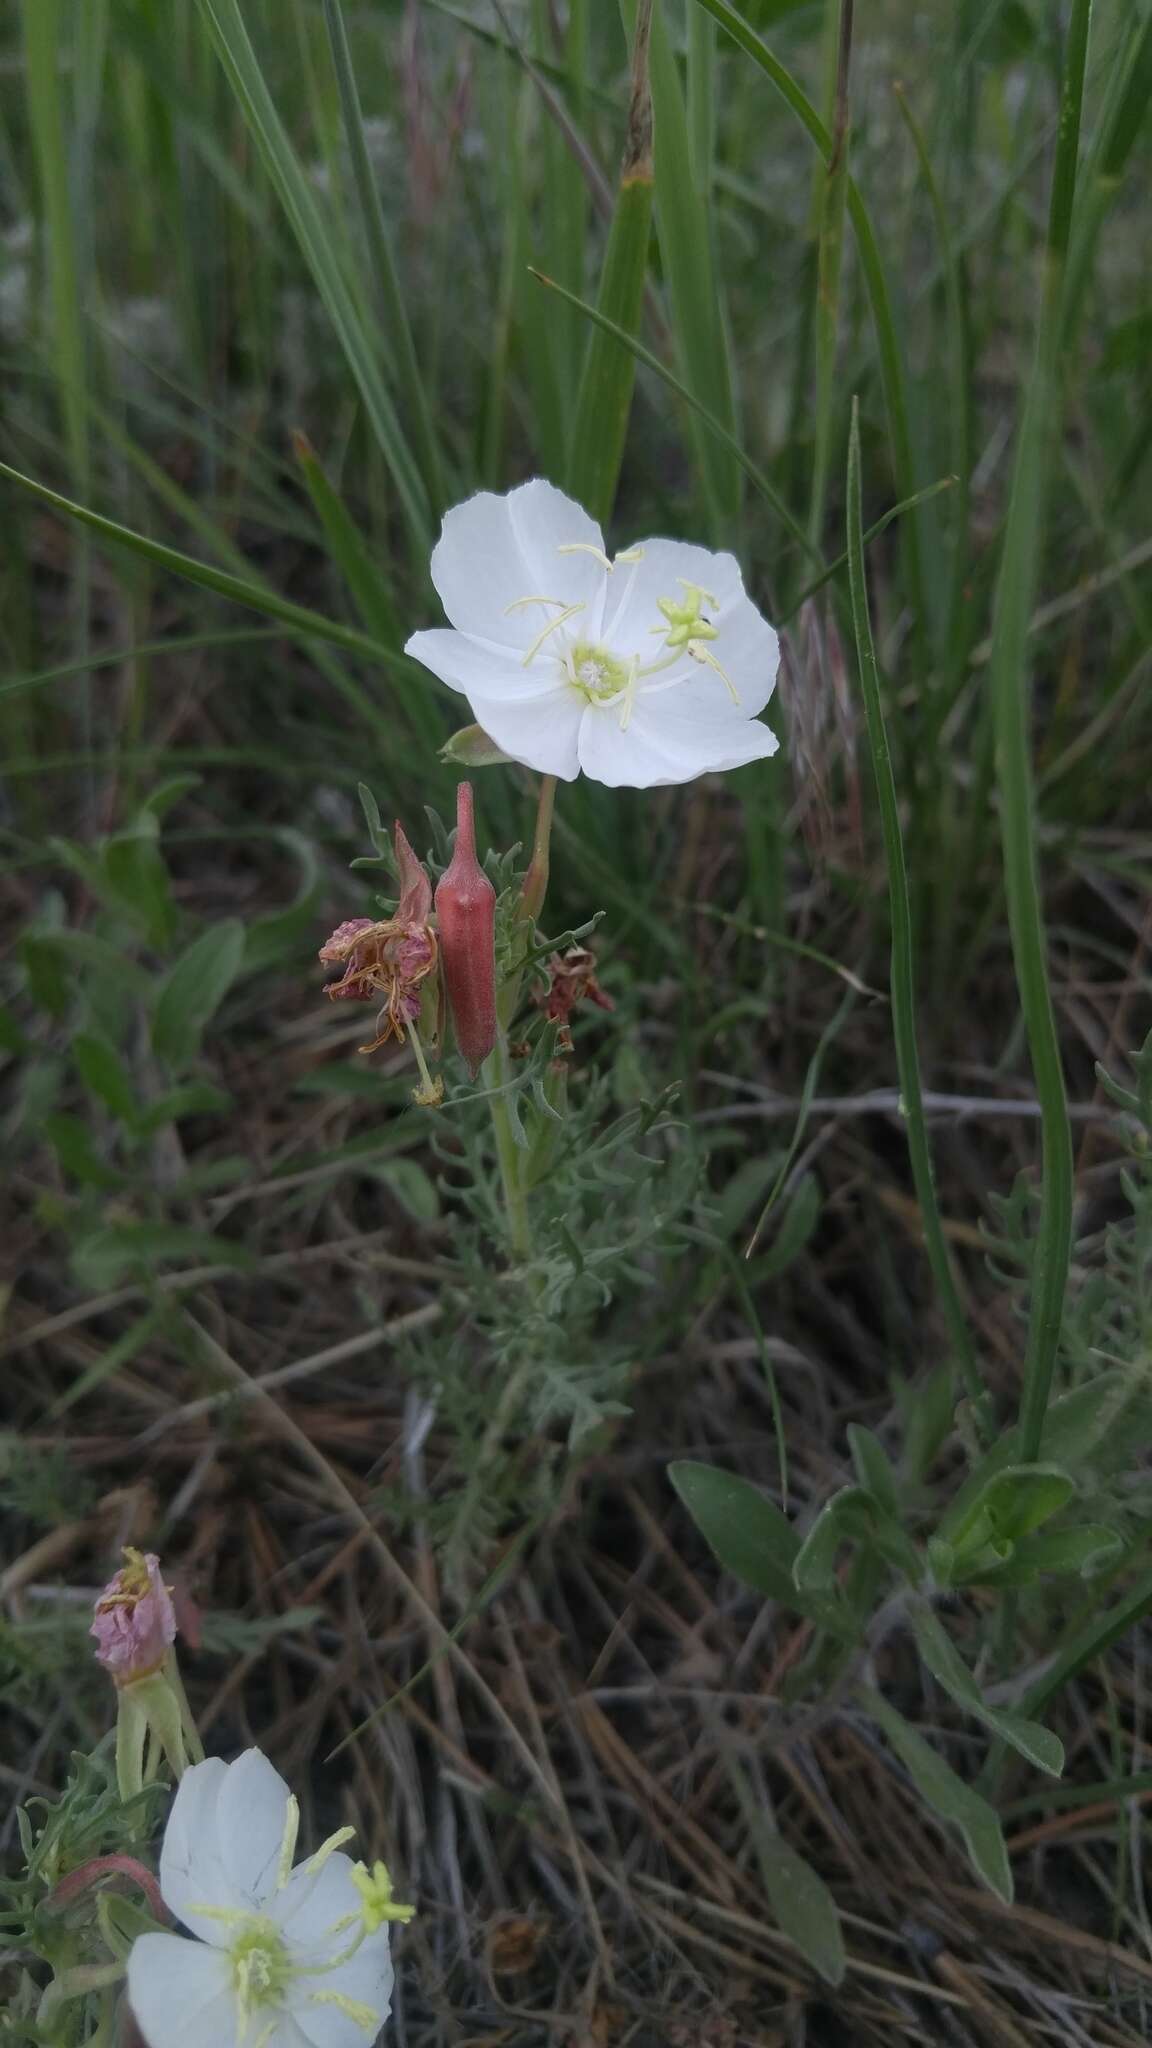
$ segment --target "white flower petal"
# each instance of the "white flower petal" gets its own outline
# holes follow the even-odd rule
[[[525,651],[565,605],[581,604],[590,629],[598,627],[607,576],[602,564],[587,552],[561,553],[567,545],[603,550],[601,530],[576,503],[539,478],[502,497],[483,491],[447,513],[431,562],[431,577],[452,626],[477,638]],[[555,604],[519,602],[525,598],[557,600]]]
[[[185,1771],[173,1801],[160,1853],[159,1872],[161,1893],[171,1912],[209,1943],[217,1947],[226,1945],[229,1938],[227,1924],[196,1914],[197,1906],[249,1911],[252,1903],[227,1874],[221,1853],[218,1819],[218,1802],[229,1768],[220,1758],[209,1758]]]
[[[579,749],[581,769],[594,779],[612,787],[653,787],[683,783],[707,772],[723,771],[775,753],[778,744],[770,729],[757,719],[730,718],[716,725],[702,727],[696,720],[682,733],[660,717],[637,708],[623,731],[613,709],[588,714],[581,728]]]
[[[716,630],[716,637],[703,642],[706,652],[719,663],[737,693],[739,714],[748,718],[762,711],[773,692],[779,661],[778,636],[745,594],[737,558],[676,541],[653,540],[642,543],[643,556],[621,583],[619,603],[605,615],[605,639],[622,658],[641,651],[645,662],[659,659],[660,637],[655,628],[666,631],[667,623],[657,604],[660,598],[685,601],[687,584],[703,592],[701,614]],[[715,694],[731,699],[722,676],[708,664],[686,657],[691,677],[690,698],[707,714]],[[682,663],[659,678],[661,682],[685,671]]]
[[[533,581],[532,587],[564,594],[568,602],[583,600],[598,630],[609,573],[597,557],[605,552],[602,530],[578,503],[542,479],[534,479],[512,491],[507,499],[513,530]],[[554,581],[558,568],[564,579],[563,591]]]
[[[721,618],[727,605],[744,592],[739,564],[731,553],[713,552],[690,543],[653,537],[637,544],[634,552],[641,558],[633,564],[621,563],[614,569],[604,615],[604,636],[614,647],[634,649],[644,644],[657,645],[656,636],[649,628],[666,626],[658,607],[659,598],[684,599],[686,585],[695,586],[714,599]],[[711,617],[714,608],[706,601],[702,609]]]
[[[261,1751],[252,1748],[229,1767],[218,1797],[217,1812],[220,1852],[227,1877],[259,1906],[275,1890],[290,1795],[288,1786]]]
[[[450,628],[417,631],[406,643],[405,652],[422,663],[451,688],[471,698],[474,694],[507,701],[536,698],[556,688],[556,665],[542,656],[526,668],[523,654],[511,648],[501,648]]]
[[[521,701],[503,701],[473,696],[468,697],[476,721],[510,758],[540,772],[571,781],[579,774],[578,737],[586,706],[580,694],[567,683],[555,686],[544,695]]]
[[[229,1966],[223,1954],[203,1943],[166,1933],[147,1933],[137,1938],[129,1955],[127,1973],[128,2003],[150,2048],[219,2048],[237,2039],[238,2015]]]
[[[315,2048],[315,2044],[301,2028],[291,2012],[282,2011],[278,2016],[273,2030],[266,2038],[258,2032],[244,2039],[260,2040],[261,2048]],[[368,2048],[366,2037],[362,2034],[357,2048]],[[218,2048],[225,2048],[222,2042]]]
[[[346,1946],[351,1937],[348,1927],[336,1935],[332,1931],[349,1918],[359,1921],[362,1899],[351,1877],[352,1859],[338,1850],[328,1856],[318,1872],[311,1870],[307,1861],[297,1866],[283,1890],[268,1903],[268,1912],[290,1944],[295,1959],[302,1964],[310,1955],[327,1954]]]
[[[386,1928],[366,1938],[350,1960],[318,1979],[300,1978],[294,1981],[289,1996],[289,2008],[293,2018],[307,2039],[310,2048],[367,2048],[376,2035],[367,2033],[356,2018],[340,2009],[327,1994],[333,1993],[378,2016],[377,2033],[390,2014],[394,1976]]]

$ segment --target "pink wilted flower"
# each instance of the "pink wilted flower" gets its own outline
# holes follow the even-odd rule
[[[125,1548],[125,1564],[105,1588],[96,1603],[90,1634],[97,1640],[96,1659],[109,1671],[118,1686],[128,1685],[160,1669],[177,1634],[177,1620],[171,1594],[161,1576],[159,1560],[156,1554]]]
[[[376,1021],[376,1036],[359,1050],[372,1053],[394,1036],[401,1043],[410,1038],[423,1079],[415,1099],[432,1107],[442,1098],[443,1086],[429,1075],[417,1025],[421,1023],[434,1047],[440,1036],[439,944],[429,921],[432,908],[432,885],[398,823],[393,832],[401,891],[395,915],[382,921],[356,917],[339,925],[318,953],[322,964],[343,966],[343,974],[324,991],[332,1000],[383,1000]]]

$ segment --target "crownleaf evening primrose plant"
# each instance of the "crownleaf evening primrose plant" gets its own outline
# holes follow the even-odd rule
[[[295,1863],[299,1807],[289,1788],[262,1753],[252,1748],[231,1765],[213,1757],[186,1772],[173,1801],[160,1856],[160,1888],[165,1904],[190,1933],[146,1932],[134,1942],[128,1963],[128,2004],[150,2048],[369,2048],[389,2015],[393,1980],[387,1922],[411,1918],[412,1909],[395,1903],[387,1871],[378,1863],[370,1874],[341,1851],[353,1830],[341,1828],[314,1855]]]
[[[544,480],[534,479],[502,497],[483,491],[448,513],[431,562],[432,578],[451,625],[414,633],[405,650],[468,700],[477,722],[509,759],[565,781],[583,773],[607,786],[651,787],[685,782],[707,772],[728,770],[775,753],[778,741],[759,717],[773,692],[779,661],[778,637],[748,598],[735,557],[671,539],[649,539],[609,557],[600,528],[581,507]]]

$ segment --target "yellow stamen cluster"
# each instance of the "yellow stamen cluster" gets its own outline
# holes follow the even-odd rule
[[[386,1865],[378,1859],[370,1871],[362,1862],[354,1865],[351,1873],[352,1879],[361,1897],[361,1915],[367,1933],[374,1933],[385,1921],[406,1924],[412,1920],[416,1910],[414,1905],[397,1902],[394,1897],[391,1877]]]

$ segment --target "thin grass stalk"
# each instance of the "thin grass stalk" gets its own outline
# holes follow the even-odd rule
[[[710,214],[715,151],[717,98],[715,24],[697,9],[690,9],[687,23],[687,118],[692,167],[696,185]]]
[[[36,498],[81,523],[113,545],[248,608],[277,619],[304,637],[322,640],[386,666],[395,673],[414,679],[421,673],[416,666],[367,635],[281,597],[276,591],[199,561],[105,517],[32,480],[5,463],[0,463],[0,474]]]
[[[333,246],[332,229],[292,148],[250,40],[238,0],[199,0],[200,9],[214,46],[344,352],[374,432],[388,464],[409,531],[416,560],[425,561],[432,541],[426,488],[381,370],[377,344],[371,335],[362,302],[350,283],[341,256]]]
[[[1091,0],[1074,0],[1065,49],[1060,116],[1045,252],[1044,284],[1034,360],[1021,423],[995,601],[989,675],[1007,902],[1016,974],[1041,1113],[1041,1197],[1020,1413],[1022,1462],[1036,1459],[1054,1375],[1071,1250],[1073,1151],[1059,1043],[1050,990],[1038,866],[1031,744],[1028,634],[1038,584],[1046,491],[1059,404],[1059,348],[1064,280],[1073,219]]]
[[[701,177],[679,71],[665,14],[658,6],[652,15],[651,76],[655,140],[654,163],[656,221],[661,254],[672,309],[675,343],[683,368],[683,381],[738,441],[728,341],[713,253],[709,196],[713,170],[710,158]],[[725,446],[702,432],[694,415],[687,422],[705,511],[713,542],[731,545],[736,539],[740,513],[741,490],[738,469]]]
[[[839,323],[839,302],[849,150],[849,92],[854,0],[840,0],[831,153],[822,175],[818,214],[815,308],[816,401],[813,434],[813,458],[807,532],[813,547],[819,549],[825,511],[836,393],[836,358]]]
[[[647,267],[654,191],[652,98],[649,71],[653,0],[638,0],[627,135],[618,194],[603,268],[598,303],[605,320],[633,335],[639,325]],[[605,326],[590,335],[575,414],[569,486],[574,495],[603,525],[611,516],[624,449],[635,378],[635,359]]]
[[[846,208],[852,224],[875,329],[894,473],[900,498],[909,500],[918,496],[903,359],[883,262],[867,205],[850,174],[846,181]],[[805,128],[828,163],[833,158],[833,136],[801,88],[729,0],[693,0],[718,22],[732,40],[758,65]],[[922,549],[918,517],[914,514],[904,530],[903,539],[909,591],[909,606],[918,631],[926,618]]]
[[[722,441],[800,547],[816,562],[821,562],[820,552],[812,547],[804,528],[769,478],[746,453],[738,440],[675,373],[641,342],[599,308],[581,300],[551,277],[533,269],[531,274],[552,292],[576,306],[598,328],[617,339],[622,347],[660,379],[700,416],[712,434]],[[819,580],[823,581],[829,572],[822,566]]]
[[[87,352],[82,307],[83,239],[78,230],[77,193],[90,190],[90,179],[82,174],[85,133],[77,135],[75,153],[67,148],[61,73],[65,50],[61,0],[24,0],[22,13],[28,109],[44,215],[50,325],[50,357],[54,369],[72,488],[86,496],[91,476],[90,436],[86,404]],[[81,662],[88,649],[90,553],[87,537],[78,537],[70,563],[70,598],[73,653]],[[88,748],[92,740],[92,704],[90,682],[82,666],[78,668],[74,704],[81,747]],[[93,35],[77,38],[72,53],[74,65],[93,50]],[[74,79],[73,111],[85,101],[87,79]],[[95,801],[91,777],[85,776],[88,809]]]
[[[447,507],[439,445],[376,180],[364,136],[361,103],[340,0],[323,0],[324,16],[339,95],[344,134],[350,157],[362,228],[393,371],[412,434],[414,449],[433,512],[440,513]]]
[[[525,89],[512,62],[503,61],[498,72],[498,102],[505,143],[497,168],[500,196],[501,246],[492,313],[478,451],[479,482],[483,487],[498,489],[502,479],[514,312],[523,287],[527,235],[523,141]]]
[[[863,550],[862,495],[858,403],[854,398],[849,443],[847,506],[849,577],[858,666],[881,817],[888,874],[891,926],[890,980],[894,1041],[909,1152],[925,1245],[961,1381],[979,1427],[987,1434],[990,1419],[970,1334],[954,1278],[937,1201],[924,1110],[915,1020],[916,996],[912,916],[896,786],[886,729],[869,609]]]

